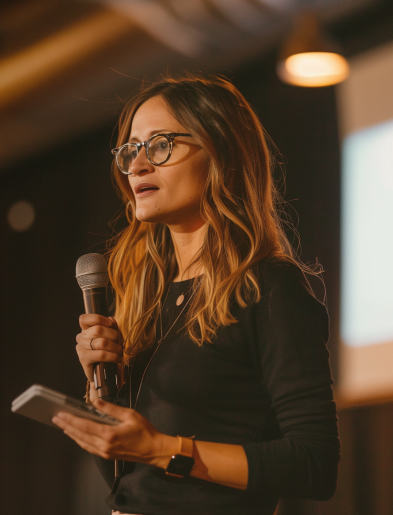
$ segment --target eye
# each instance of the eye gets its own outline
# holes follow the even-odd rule
[[[169,148],[169,144],[167,140],[165,138],[161,137],[159,138],[156,139],[158,140],[153,140],[151,144],[151,149],[152,147],[153,151],[165,151]]]
[[[150,141],[150,153],[152,154],[156,154],[160,155],[167,154],[170,148],[169,142],[166,138],[161,136],[157,136],[157,137]]]

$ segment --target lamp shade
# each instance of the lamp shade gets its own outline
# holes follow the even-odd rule
[[[303,14],[296,24],[293,32],[284,44],[279,57],[279,61],[277,67],[277,73],[280,79],[286,83],[299,86],[308,87],[318,87],[336,84],[346,79],[349,74],[349,66],[347,60],[337,52],[335,46],[321,31],[316,18],[312,13]]]

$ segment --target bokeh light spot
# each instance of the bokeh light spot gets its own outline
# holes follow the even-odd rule
[[[30,202],[26,201],[18,201],[12,205],[8,212],[7,218],[10,226],[13,230],[20,232],[26,231],[31,227],[34,222],[35,218],[35,211],[33,206]]]

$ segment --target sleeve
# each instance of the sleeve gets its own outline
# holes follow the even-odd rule
[[[303,497],[318,500],[328,500],[333,494],[336,487],[340,448],[338,435],[336,410],[331,387],[332,381],[329,363],[329,356],[326,346],[328,338],[328,317],[325,307],[312,295],[307,281],[302,271],[292,263],[278,263],[265,266],[262,276],[262,299],[252,307],[250,324],[253,329],[252,346],[255,361],[263,383],[269,393],[282,438],[269,441],[250,443],[244,445],[249,467],[249,478],[247,490],[251,492],[263,492],[281,497]]]

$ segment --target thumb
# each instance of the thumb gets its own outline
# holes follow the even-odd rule
[[[109,415],[121,421],[125,421],[129,418],[130,410],[129,408],[124,408],[102,400],[100,399],[96,399],[91,401],[94,407],[99,411]]]

